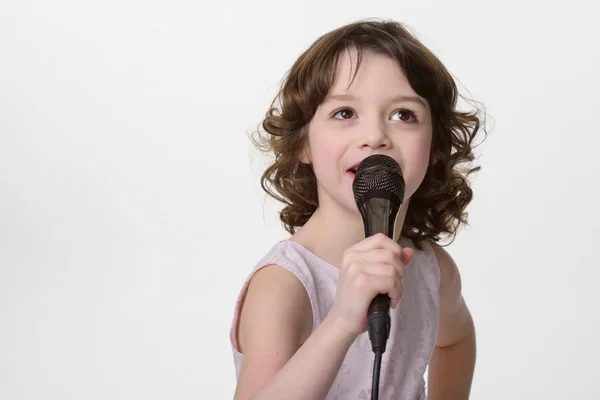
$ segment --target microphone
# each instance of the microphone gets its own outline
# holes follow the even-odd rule
[[[395,235],[394,229],[404,197],[405,184],[400,166],[393,158],[382,154],[375,154],[364,159],[357,167],[353,184],[354,198],[364,223],[365,237],[371,236],[378,233],[382,233],[393,239]],[[377,393],[381,358],[386,349],[386,343],[389,336],[391,322],[389,313],[390,299],[387,294],[378,294],[371,303],[368,312],[368,328],[369,336],[375,356],[374,381],[372,393]]]

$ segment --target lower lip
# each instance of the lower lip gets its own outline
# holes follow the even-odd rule
[[[352,171],[347,171],[347,174],[354,179],[355,177],[355,173],[351,172]]]

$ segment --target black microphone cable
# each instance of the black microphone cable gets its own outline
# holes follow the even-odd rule
[[[368,327],[369,336],[374,354],[373,374],[372,381],[371,400],[378,400],[380,373],[382,360],[382,356],[386,349],[386,343],[389,336],[391,322],[389,312],[389,305],[390,299],[388,295],[379,294],[372,302],[369,308]]]

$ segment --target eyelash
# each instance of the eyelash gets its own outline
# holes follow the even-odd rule
[[[414,121],[406,122],[407,123],[413,123],[418,122],[418,120],[416,114],[413,110],[406,108],[401,108],[394,111],[394,114],[400,112],[400,111],[404,112],[408,112],[412,117]],[[338,114],[342,111],[350,111],[355,114],[355,111],[350,108],[341,108],[334,112],[333,115],[334,119],[342,120],[342,121],[347,120],[349,119],[341,118],[336,118],[334,117]]]

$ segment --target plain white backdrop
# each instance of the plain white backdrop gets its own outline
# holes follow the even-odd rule
[[[486,106],[489,137],[477,151],[483,170],[473,179],[474,199],[469,207],[470,223],[448,248],[462,274],[464,294],[477,325],[478,357],[471,398],[489,400],[598,398],[600,313],[598,242],[600,237],[598,199],[598,100],[600,59],[596,39],[600,34],[596,18],[586,2],[376,1],[229,2],[106,0],[101,2],[12,0],[0,4],[0,400],[115,399],[231,399],[236,386],[228,334],[235,299],[246,274],[275,241],[288,237],[278,221],[279,204],[267,199],[258,182],[268,158],[252,150],[248,135],[258,126],[285,73],[302,51],[323,33],[360,18],[391,18],[407,24],[450,70],[463,93]]]

